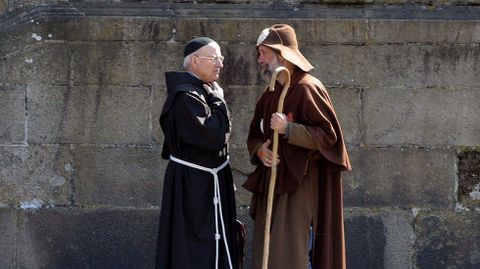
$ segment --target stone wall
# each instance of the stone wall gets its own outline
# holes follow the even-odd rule
[[[480,264],[480,10],[477,1],[409,1],[405,0],[297,1],[276,2],[264,1],[206,1],[201,4],[99,1],[0,1],[0,205],[0,268],[152,268],[153,264],[165,161],[160,158],[162,136],[158,120],[165,93],[163,72],[180,68],[183,45],[194,35],[207,35],[219,41],[226,59],[221,81],[232,112],[234,128],[231,138],[231,156],[236,184],[239,217],[251,224],[247,216],[249,196],[240,186],[251,169],[244,141],[255,104],[266,83],[258,75],[254,45],[259,31],[275,22],[289,23],[297,29],[301,50],[315,66],[313,73],[327,85],[341,122],[352,161],[353,172],[344,174],[347,255],[349,268],[479,268]]]

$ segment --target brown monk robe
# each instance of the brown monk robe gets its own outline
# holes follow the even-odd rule
[[[327,91],[321,82],[307,72],[312,68],[305,63],[306,59],[293,58],[287,59],[288,54],[281,54],[282,46],[291,45],[293,28],[285,25],[274,25],[269,30],[267,38],[260,36],[257,45],[259,52],[259,63],[265,62],[270,63],[274,61],[262,55],[264,45],[281,56],[280,61],[288,61],[294,64],[291,73],[291,84],[286,95],[283,112],[288,121],[286,133],[280,136],[278,153],[280,161],[277,167],[276,185],[271,227],[270,244],[269,269],[308,269],[310,261],[314,269],[346,268],[344,231],[343,224],[342,184],[340,172],[351,169],[340,126]],[[253,193],[251,207],[251,216],[255,220],[253,250],[253,269],[261,269],[263,247],[267,189],[271,169],[259,157],[258,152],[267,139],[272,139],[273,131],[270,127],[272,116],[276,111],[281,90],[271,92],[266,90],[258,101],[248,136],[248,147],[252,162],[258,166],[244,184],[245,188]],[[313,254],[310,260],[308,249],[310,226],[314,226]],[[277,82],[276,89],[282,89],[282,85]],[[281,44],[280,47],[268,46],[272,44]],[[270,39],[273,31],[274,37],[281,40]],[[291,47],[296,48],[296,37],[294,36],[295,45]]]

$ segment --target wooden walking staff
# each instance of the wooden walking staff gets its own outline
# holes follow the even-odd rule
[[[264,233],[263,257],[262,260],[262,269],[268,269],[269,248],[270,240],[270,231],[273,203],[273,199],[274,195],[277,169],[278,136],[278,132],[274,130],[273,140],[272,155],[272,162],[270,180],[269,182],[268,193],[266,215]],[[283,89],[279,98],[277,112],[282,114],[284,100],[290,84],[290,74],[287,68],[282,66],[278,66],[274,71],[270,83],[269,90],[274,92],[275,88],[275,84],[277,76],[282,71],[286,72],[287,79],[283,87]]]

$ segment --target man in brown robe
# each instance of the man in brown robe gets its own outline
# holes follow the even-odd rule
[[[250,127],[248,138],[248,146],[252,163],[258,165],[242,186],[253,193],[251,205],[251,216],[255,220],[253,244],[253,269],[261,269],[262,262],[267,189],[272,163],[271,142],[274,130],[280,133],[275,193],[271,223],[269,269],[306,269],[310,266],[314,269],[327,269],[346,268],[343,215],[341,171],[351,170],[349,159],[338,120],[328,93],[320,81],[308,73],[313,67],[299,50],[295,32],[291,25],[277,24],[262,31],[257,42],[258,62],[262,67],[262,73],[271,73],[279,66],[285,66],[290,72],[290,85],[284,103],[283,113],[276,113],[280,93],[287,78],[284,71],[277,76],[275,91],[265,90],[258,102]],[[310,255],[309,245],[313,246]]]

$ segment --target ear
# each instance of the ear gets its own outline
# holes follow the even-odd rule
[[[194,55],[191,55],[190,60],[190,64],[191,66],[195,65],[195,67],[198,63],[198,59],[196,58],[199,58]]]

